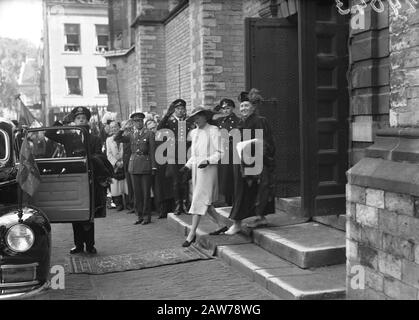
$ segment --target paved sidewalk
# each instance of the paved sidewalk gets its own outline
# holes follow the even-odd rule
[[[135,299],[145,300],[152,299],[167,299],[180,300],[203,299],[263,300],[278,299],[274,296],[217,258],[212,260],[198,261],[139,270],[98,275],[72,274],[66,274],[65,283],[66,290],[50,290],[35,299],[37,300],[54,299]],[[107,219],[96,219],[96,247],[99,255],[103,256],[137,252],[146,252],[150,250],[158,250],[180,246],[185,239],[169,228],[166,219],[160,220],[153,216],[153,223],[145,226],[134,226],[135,216],[126,214],[126,211],[118,212],[109,209]],[[51,265],[64,265],[69,255],[68,251],[73,245],[73,237],[71,224],[57,224],[52,226],[52,258]]]

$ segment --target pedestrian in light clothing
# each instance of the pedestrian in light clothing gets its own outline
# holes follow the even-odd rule
[[[195,123],[197,127],[191,131],[190,135],[192,142],[191,151],[191,155],[186,164],[181,170],[184,172],[188,170],[192,170],[192,180],[193,192],[191,206],[188,213],[193,215],[192,226],[190,231],[183,246],[188,247],[196,238],[196,231],[201,217],[207,213],[211,214],[213,207],[213,202],[217,201],[218,193],[218,162],[221,158],[223,154],[223,147],[220,133],[217,127],[208,123],[212,116],[212,112],[202,107],[198,107],[191,113],[190,117]]]
[[[107,138],[106,143],[107,158],[114,168],[114,176],[111,183],[110,188],[112,199],[116,206],[116,211],[122,211],[124,208],[124,201],[123,199],[127,193],[127,189],[125,176],[123,164],[123,143],[117,143],[114,138],[120,129],[119,123],[113,120],[110,124],[110,136]]]
[[[114,139],[117,142],[131,142],[131,155],[128,170],[132,178],[134,193],[134,204],[136,213],[138,218],[135,224],[141,224],[143,225],[151,223],[151,208],[150,197],[152,178],[155,174],[157,167],[155,159],[155,140],[153,132],[144,127],[144,121],[145,115],[140,112],[136,112],[129,117],[133,120],[134,127],[125,126],[118,132]]]

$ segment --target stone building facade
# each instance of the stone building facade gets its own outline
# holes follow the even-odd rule
[[[375,110],[382,114],[382,118],[376,117],[377,121],[386,124],[387,128],[376,129],[372,138],[374,144],[364,150],[364,157],[348,171],[347,201],[347,293],[349,298],[358,299],[419,299],[419,193],[418,121],[419,103],[418,95],[419,89],[419,8],[410,7],[406,1],[400,8],[388,7],[388,13],[382,15],[380,26],[388,26],[388,31],[379,31],[375,34],[381,38],[381,45],[375,47],[374,53],[379,61],[375,66],[379,75],[373,78],[377,85],[375,93],[358,105],[366,111]],[[360,99],[355,94],[353,100]],[[379,72],[380,67],[386,69]]]
[[[115,111],[119,111],[119,101],[120,99],[124,115],[134,110],[151,111],[162,113],[172,101],[180,97],[187,101],[188,109],[198,105],[214,107],[219,100],[226,97],[235,99],[240,91],[245,90],[245,18],[249,17],[272,16],[271,6],[278,7],[277,1],[249,0],[234,0],[230,1],[216,0],[209,1],[201,0],[188,1],[180,0],[153,0],[121,1],[115,0],[109,2],[111,50],[106,56],[108,60],[109,106]],[[119,100],[115,74],[114,63],[119,71]],[[133,71],[131,76],[124,75],[125,70]]]

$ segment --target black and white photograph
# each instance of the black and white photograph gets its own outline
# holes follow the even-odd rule
[[[150,319],[224,317],[253,319],[281,309],[281,300],[419,300],[419,0],[0,0],[0,301],[136,300]]]

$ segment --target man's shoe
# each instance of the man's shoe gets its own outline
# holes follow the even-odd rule
[[[143,224],[141,223],[145,220],[142,218],[138,219],[134,224],[135,225]]]
[[[86,248],[87,253],[92,254],[97,254],[97,249],[96,251],[95,247],[89,247],[91,248]]]
[[[209,233],[209,235],[218,235],[227,231],[228,229],[228,227],[226,226],[223,227],[213,232]]]
[[[257,218],[253,221],[249,223],[248,222],[245,226],[249,228],[255,228],[265,226],[268,224],[266,218],[259,218],[261,217]]]
[[[147,225],[147,224],[151,223],[151,218],[147,218],[143,220],[141,224],[143,225]]]
[[[82,247],[76,247],[78,246],[75,247],[70,250],[70,254],[75,254],[84,252],[84,248]]]

